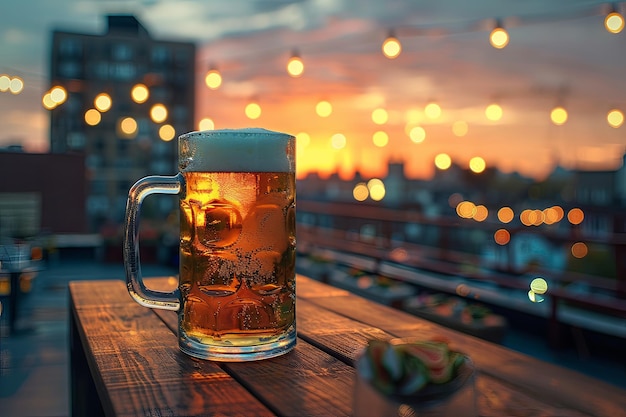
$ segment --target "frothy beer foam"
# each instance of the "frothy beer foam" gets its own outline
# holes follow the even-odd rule
[[[246,129],[228,129],[193,132],[181,135],[179,139],[179,161],[181,171],[206,172],[295,172],[294,152],[290,148],[295,147],[295,138],[288,134],[266,130],[261,128],[248,128]]]

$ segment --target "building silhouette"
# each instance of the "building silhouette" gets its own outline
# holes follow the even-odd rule
[[[51,111],[50,136],[52,153],[84,153],[86,166],[87,214],[90,230],[96,231],[106,222],[122,222],[128,190],[137,179],[150,174],[172,175],[176,170],[177,151],[175,136],[194,129],[195,43],[154,39],[133,15],[108,15],[106,33],[94,34],[55,30],[52,34],[50,65],[50,86],[62,86],[67,92],[67,100]],[[174,200],[162,199],[152,212],[157,216],[173,210]],[[167,113],[164,120],[151,117],[151,110],[155,104],[163,104]],[[132,98],[131,92],[138,83],[146,87],[147,97]],[[102,103],[95,103],[96,98],[104,93],[110,100],[110,109],[106,100]],[[91,110],[91,120],[85,113]]]

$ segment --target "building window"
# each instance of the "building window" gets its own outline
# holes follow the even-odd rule
[[[72,61],[61,61],[58,65],[58,71],[60,76],[64,78],[77,78],[81,77],[82,73],[82,68],[79,62]]]
[[[59,41],[59,52],[61,56],[66,57],[80,57],[82,54],[82,45],[80,40],[73,38],[66,38]]]
[[[130,80],[134,78],[136,73],[135,66],[131,63],[116,63],[110,66],[110,74],[111,78],[119,80]]]
[[[133,57],[133,51],[132,47],[126,44],[120,43],[112,46],[111,52],[111,59],[118,61],[130,61]]]
[[[163,65],[168,63],[170,59],[170,51],[167,47],[163,46],[155,46],[152,50],[152,61],[154,64],[158,64]]]

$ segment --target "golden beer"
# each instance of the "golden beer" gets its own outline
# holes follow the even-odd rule
[[[296,345],[295,296],[295,202],[296,196],[295,169],[295,138],[291,135],[260,129],[241,129],[193,132],[178,136],[179,174],[172,176],[151,176],[140,179],[131,187],[127,204],[124,243],[124,260],[129,294],[140,304],[147,307],[178,311],[178,337],[180,350],[193,357],[221,361],[247,361],[274,357],[290,351]],[[180,197],[180,263],[178,288],[170,292],[155,291],[145,286],[142,279],[139,258],[138,228],[141,203],[146,196],[157,193],[176,194]]]
[[[295,323],[295,173],[285,172],[184,172],[185,193],[180,202],[180,287],[182,306],[179,330],[191,341],[214,346],[252,346],[277,339]]]

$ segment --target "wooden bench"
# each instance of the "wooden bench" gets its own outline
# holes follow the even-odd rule
[[[626,410],[626,391],[614,386],[567,369],[550,364],[371,301],[299,275],[297,281],[297,322],[299,341],[294,351],[278,358],[246,363],[219,363],[193,359],[180,352],[177,345],[177,313],[140,307],[130,297],[122,280],[70,282],[71,407],[73,416],[184,416],[201,415],[266,416],[352,416],[355,357],[371,338],[386,339],[393,337],[421,336],[427,339],[437,335],[450,339],[453,347],[470,355],[474,360],[478,373],[476,380],[477,405],[480,416],[619,416]],[[147,281],[149,286],[164,288],[176,284],[176,279],[171,277]]]

